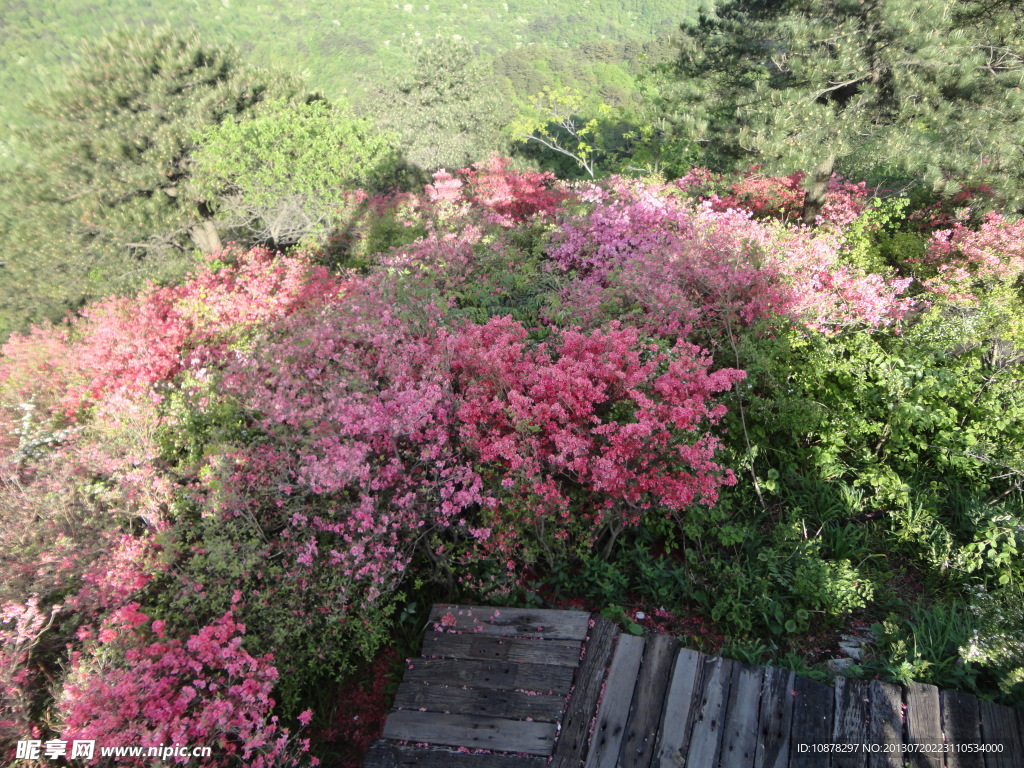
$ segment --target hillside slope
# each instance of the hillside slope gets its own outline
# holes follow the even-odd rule
[[[401,66],[403,42],[440,36],[461,38],[488,56],[526,46],[538,46],[525,57],[540,71],[540,79],[527,78],[511,86],[528,87],[541,83],[592,85],[589,79],[609,80],[608,66],[643,56],[643,44],[672,35],[685,15],[696,9],[698,0],[625,0],[563,0],[555,4],[541,0],[513,0],[503,3],[451,0],[383,4],[369,0],[352,0],[342,5],[328,0],[284,0],[278,4],[253,0],[171,0],[162,3],[151,0],[5,0],[3,9],[5,46],[0,51],[0,90],[19,96],[0,103],[0,157],[10,161],[17,153],[17,142],[11,135],[13,128],[30,124],[27,102],[55,81],[61,68],[75,57],[81,37],[92,37],[123,23],[194,25],[206,42],[234,45],[260,65],[286,65],[289,71],[304,74],[312,87],[331,97],[357,98],[365,80],[385,78]],[[573,51],[561,62],[558,49]]]

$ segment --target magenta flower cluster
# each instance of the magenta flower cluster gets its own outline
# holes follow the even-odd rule
[[[292,744],[287,730],[280,727],[271,713],[275,704],[270,695],[278,674],[269,655],[255,659],[240,646],[245,627],[235,621],[231,611],[183,641],[165,637],[163,621],[151,622],[135,602],[114,612],[91,644],[106,646],[91,654],[77,651],[71,654],[71,667],[58,707],[63,719],[62,740],[93,740],[104,746],[206,745],[213,751],[205,764],[213,766],[235,765],[240,760],[256,768],[299,763],[289,753],[308,749],[308,743]],[[100,660],[108,650],[123,653],[125,667],[108,668]]]

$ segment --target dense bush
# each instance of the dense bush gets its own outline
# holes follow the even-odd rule
[[[231,611],[184,641],[166,638],[163,621],[154,621],[145,632],[149,617],[139,612],[135,602],[114,613],[93,639],[91,630],[79,630],[78,637],[86,641],[84,650],[72,652],[70,670],[58,707],[63,720],[62,739],[95,739],[100,745],[156,747],[173,744],[210,746],[217,754],[210,754],[207,765],[232,765],[239,759],[252,766],[298,765],[297,752],[308,750],[308,741],[289,745],[289,732],[276,724],[277,718],[269,715],[275,705],[270,693],[278,675],[270,656],[255,659],[239,646],[245,627],[234,621]],[[309,722],[309,713],[301,714],[300,721]]]
[[[772,645],[785,664],[818,660],[808,643],[853,621],[892,627],[891,615],[971,625],[970,642],[927,642],[881,629],[871,670],[1018,695],[1021,656],[993,615],[1019,623],[1022,419],[1016,330],[1005,323],[1021,270],[1020,223],[996,216],[929,234],[919,259],[869,270],[906,206],[866,201],[861,186],[836,182],[831,218],[816,229],[788,225],[769,201],[792,180],[751,181],[727,206],[695,199],[689,184],[627,180],[563,186],[538,173],[517,174],[494,158],[469,170],[438,174],[424,192],[364,198],[378,223],[354,232],[348,253],[366,255],[363,272],[329,273],[310,253],[227,250],[210,259],[184,283],[94,305],[75,322],[11,338],[0,361],[2,483],[4,739],[32,731],[113,738],[115,730],[153,744],[179,733],[215,746],[223,763],[296,761],[296,743],[274,716],[308,721],[317,690],[346,682],[389,641],[401,616],[433,589],[451,600],[569,598],[630,620],[624,606],[646,605],[654,616],[694,615],[693,637],[726,639],[752,659]],[[155,692],[169,685],[192,691],[159,708]]]

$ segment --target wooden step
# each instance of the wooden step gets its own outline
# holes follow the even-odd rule
[[[575,667],[579,665],[582,641],[552,640],[541,640],[524,638],[492,636],[477,634],[460,634],[441,632],[426,632],[422,648],[423,657],[450,658],[498,662],[511,662],[541,664],[555,666]]]

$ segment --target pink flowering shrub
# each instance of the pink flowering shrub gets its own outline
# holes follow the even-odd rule
[[[242,254],[229,248],[182,286],[163,288],[151,287],[135,298],[116,298],[90,305],[68,331],[61,329],[36,329],[27,337],[14,336],[5,346],[0,364],[0,386],[27,397],[37,386],[62,390],[60,404],[65,415],[72,416],[81,408],[119,392],[131,396],[143,393],[158,403],[161,396],[151,388],[182,370],[188,352],[197,363],[262,324],[312,302],[328,300],[338,286],[322,267],[315,267],[307,257],[274,255],[261,247]]]
[[[958,221],[951,228],[934,232],[928,242],[926,253],[922,260],[925,265],[935,270],[935,275],[922,281],[927,291],[952,301],[976,299],[978,293],[986,293],[1002,287],[1014,290],[1024,272],[1024,220],[1008,219],[997,213],[990,213],[985,216],[979,228],[973,231]]]
[[[429,281],[431,290],[435,293],[437,302],[443,306],[451,303],[451,297],[465,288],[473,279],[478,267],[478,247],[483,236],[483,230],[478,226],[470,224],[455,232],[432,232],[411,244],[380,257],[380,264],[388,269],[412,272],[418,279]]]
[[[885,325],[906,311],[906,303],[897,298],[911,282],[860,273],[840,263],[841,238],[833,234],[790,229],[775,223],[755,221],[750,214],[732,210],[716,211],[708,202],[695,207],[648,183],[631,183],[619,180],[612,183],[613,194],[583,215],[565,217],[552,239],[549,256],[562,270],[572,270],[578,279],[564,294],[584,324],[602,323],[608,317],[630,316],[630,321],[661,335],[685,335],[691,327],[717,327],[730,322],[750,323],[772,317],[790,318],[818,330],[854,324]]]
[[[460,467],[449,439],[455,405],[446,369],[447,334],[430,323],[418,329],[386,302],[386,295],[370,287],[352,291],[332,309],[312,315],[297,316],[279,326],[276,333],[247,355],[237,356],[225,370],[224,389],[245,399],[261,416],[260,427],[278,438],[297,463],[289,471],[293,488],[280,489],[287,495],[304,489],[323,496],[346,492],[354,504],[346,513],[357,530],[364,525],[363,516],[376,507],[387,515],[403,515],[385,522],[388,528],[395,519],[411,519],[417,528],[427,516],[439,515],[445,521],[467,504],[477,503],[472,472]],[[364,552],[359,557],[379,561],[384,552]],[[393,540],[394,534],[385,534],[378,544]],[[380,567],[369,562],[356,567]]]
[[[436,172],[421,194],[409,193],[369,196],[363,193],[349,227],[331,237],[318,258],[332,260],[340,266],[362,268],[377,264],[381,256],[397,249],[408,247],[426,235],[439,239],[447,235],[457,235],[459,226],[498,226],[507,230],[527,221],[549,218],[569,194],[557,185],[552,174],[527,171],[518,172],[508,169],[508,159],[493,155],[486,160],[452,173],[443,169]]]
[[[160,548],[153,535],[138,536],[107,534],[107,547],[100,561],[82,575],[83,586],[67,601],[67,606],[86,615],[95,615],[122,607],[127,604],[148,585],[156,574],[166,569],[166,563],[160,559]]]
[[[425,186],[427,200],[435,204],[467,213],[476,210],[486,212],[489,223],[510,227],[536,216],[550,216],[567,196],[565,192],[552,186],[555,179],[552,173],[516,172],[507,169],[508,160],[493,153],[490,158],[458,171],[456,176],[443,170],[433,174],[434,182]]]
[[[506,227],[521,223],[535,216],[551,216],[567,196],[566,192],[554,186],[555,177],[553,173],[523,172],[514,172],[507,169],[508,160],[493,153],[490,158],[460,172],[469,187],[471,200],[495,214],[494,221]]]
[[[254,648],[275,653],[283,674],[281,698],[287,709],[321,674],[344,675],[375,652],[387,636],[393,596],[419,543],[454,525],[467,508],[479,502],[480,482],[453,444],[455,405],[446,367],[447,336],[442,330],[415,327],[369,283],[338,296],[332,307],[295,315],[266,330],[257,343],[222,360],[217,387],[220,398],[245,403],[251,439],[202,449],[189,494],[198,508],[192,527],[179,538],[184,582],[174,588],[167,614],[201,617],[212,610],[223,610],[231,590],[242,589],[247,598],[237,611],[253,631]],[[187,407],[216,414],[204,392]]]
[[[0,600],[20,600],[26,595],[37,594],[47,603],[58,599],[81,606],[117,606],[148,581],[150,575],[159,569],[153,536],[167,526],[161,510],[171,499],[171,483],[154,465],[158,452],[152,441],[152,404],[143,402],[138,412],[127,407],[119,413],[102,412],[87,426],[80,426],[47,450],[32,458],[0,457],[0,547],[5,555],[0,565]],[[142,529],[135,535],[125,537],[123,528],[137,525]]]
[[[147,290],[134,299],[116,299],[94,305],[68,328],[36,329],[26,337],[12,337],[0,359],[0,406],[8,429],[2,439],[7,450],[0,458],[0,542],[4,555],[0,568],[2,599],[20,600],[37,593],[48,604],[62,599],[76,621],[94,625],[151,586],[155,575],[167,582],[166,560],[155,538],[176,530],[171,510],[178,505],[179,470],[169,465],[164,435],[180,426],[179,415],[165,405],[166,394],[178,392],[172,382],[187,372],[198,380],[234,347],[243,347],[256,328],[301,307],[329,300],[342,284],[301,256],[280,257],[259,248],[247,254],[227,250],[182,286]]]
[[[203,763],[212,766],[244,765],[262,767],[299,764],[298,752],[308,750],[308,741],[290,744],[289,731],[277,725],[271,692],[278,675],[270,656],[252,657],[241,645],[245,627],[236,622],[231,611],[183,641],[165,637],[163,622],[156,621],[148,628],[149,617],[139,612],[137,602],[116,612],[85,651],[73,653],[71,671],[58,704],[63,719],[62,740],[93,739],[103,746],[155,746],[177,744],[212,747],[212,754]],[[150,758],[122,758],[121,764],[148,765]]]
[[[632,329],[616,327],[591,333],[563,332],[557,342],[531,349],[526,343],[526,329],[507,318],[464,329],[455,341],[452,368],[465,399],[459,410],[460,436],[466,449],[473,451],[490,481],[480,536],[488,553],[513,568],[531,564],[543,548],[560,547],[572,537],[572,547],[588,549],[607,536],[613,540],[624,527],[637,525],[643,512],[653,508],[667,515],[683,512],[695,504],[713,505],[719,485],[735,482],[732,473],[714,462],[717,439],[703,432],[724,414],[724,406],[712,404],[713,397],[744,377],[741,370],[707,371],[710,360],[696,348],[682,343],[665,352]]]
[[[783,177],[769,177],[758,173],[759,165],[745,172],[731,175],[714,174],[704,169],[694,169],[676,181],[676,186],[710,205],[715,211],[742,210],[749,211],[756,219],[774,219],[790,223],[799,222],[804,205],[806,173],[799,172]],[[826,193],[826,202],[815,222],[820,226],[842,227],[851,223],[864,211],[869,199],[866,183],[851,183],[833,174]]]
[[[24,603],[6,602],[0,608],[0,758],[6,762],[14,758],[14,742],[39,731],[31,717],[33,698],[38,695],[43,686],[38,667],[33,663],[32,652],[44,633],[49,629],[61,607],[55,604],[47,614],[40,610],[38,597],[30,597]]]

